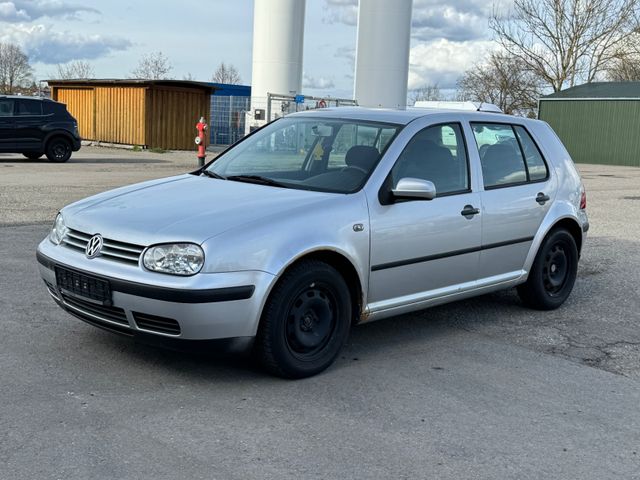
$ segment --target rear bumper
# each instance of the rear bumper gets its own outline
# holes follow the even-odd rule
[[[40,273],[52,298],[64,310],[90,324],[117,333],[132,336],[140,333],[168,338],[192,340],[207,340],[255,336],[264,299],[274,278],[271,274],[253,271],[198,275],[198,288],[177,288],[173,285],[162,285],[163,281],[176,281],[168,275],[153,274],[158,280],[153,283],[145,283],[107,274],[103,271],[98,274],[86,266],[87,261],[81,254],[56,246],[45,239],[38,248],[37,255]],[[60,289],[57,284],[55,270],[56,266],[108,281],[112,291],[112,304],[107,306],[94,304],[89,300]],[[69,261],[74,256],[79,257],[77,261]],[[191,286],[194,277],[190,277]]]
[[[72,151],[75,152],[79,151],[81,147],[81,139],[79,138],[73,138],[72,141]]]

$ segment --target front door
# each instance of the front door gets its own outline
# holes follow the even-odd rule
[[[529,133],[523,126],[491,123],[471,123],[481,160],[484,188],[482,195],[482,219],[483,227],[479,274],[481,278],[503,276],[516,277],[520,275],[533,240],[542,222],[552,203],[555,190],[555,182],[538,147]]]
[[[416,178],[432,181],[436,187],[437,195],[433,200],[383,200],[370,200],[371,243],[371,267],[368,302],[372,311],[382,310],[406,303],[422,301],[441,294],[455,286],[476,280],[481,239],[480,194],[471,191],[469,162],[461,125],[457,123],[447,123],[428,127],[419,132],[410,140],[394,166],[383,189],[395,186],[401,178]]]

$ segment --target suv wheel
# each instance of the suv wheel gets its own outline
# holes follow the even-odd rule
[[[550,232],[543,242],[533,263],[527,282],[517,287],[518,293],[522,301],[528,306],[540,310],[549,310],[557,308],[562,305],[572,291],[577,275],[578,253],[575,241],[571,234],[566,229],[558,229]]]
[[[30,152],[26,153],[23,153],[23,156],[31,160],[36,160],[42,157],[43,153],[44,152]]]
[[[48,142],[46,149],[46,155],[49,161],[58,163],[62,163],[68,161],[71,156],[72,150],[70,142],[66,139],[62,137],[56,137]]]
[[[270,296],[264,309],[255,345],[256,356],[261,365],[273,374],[287,378],[303,378],[317,374],[331,365],[337,356],[349,333],[352,312],[350,292],[344,278],[331,266],[321,261],[309,260],[300,263],[285,273]]]

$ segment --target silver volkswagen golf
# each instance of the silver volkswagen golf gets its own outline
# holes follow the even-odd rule
[[[588,227],[585,190],[571,158],[551,128],[543,122],[493,113],[416,109],[396,111],[343,108],[293,114],[273,122],[250,135],[198,171],[112,190],[62,208],[49,235],[36,250],[40,271],[53,300],[67,312],[95,326],[126,335],[151,335],[189,340],[249,337],[257,359],[269,372],[295,379],[319,373],[335,360],[353,325],[516,286],[524,305],[543,310],[557,308],[567,299],[575,283],[578,260]]]

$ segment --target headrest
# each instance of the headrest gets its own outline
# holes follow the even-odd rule
[[[345,162],[347,166],[355,167],[370,172],[373,168],[379,158],[380,154],[375,147],[367,146],[361,146],[357,145],[350,148],[347,152],[345,158]]]

